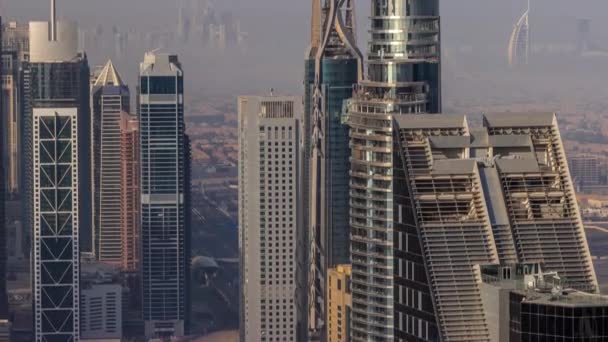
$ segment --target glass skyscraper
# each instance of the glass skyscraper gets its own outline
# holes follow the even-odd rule
[[[185,142],[183,71],[177,55],[146,53],[144,61],[140,66],[139,85],[140,145],[141,181],[141,222],[143,307],[146,335],[150,337],[159,336],[184,336],[187,332],[187,316],[189,311],[188,290],[189,256],[188,241],[187,212],[188,206],[186,202],[189,190]]]
[[[345,101],[350,98],[361,74],[362,56],[356,45],[354,21],[354,5],[352,1],[342,2],[334,0],[325,1],[313,0],[313,16],[311,22],[311,44],[308,58],[305,65],[305,151],[305,192],[311,199],[305,201],[308,215],[305,219],[310,231],[310,249],[311,319],[309,323],[312,333],[324,327],[325,289],[327,269],[340,264],[350,263],[349,252],[349,149],[348,126],[342,123]]]

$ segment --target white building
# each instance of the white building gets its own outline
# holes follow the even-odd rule
[[[302,156],[302,122],[303,114],[302,99],[298,97],[239,97],[239,145],[240,149],[239,172],[239,239],[241,258],[242,299],[241,320],[241,341],[261,342],[268,341],[300,341],[306,329],[306,285],[304,275],[307,269],[305,261],[306,245],[305,233],[302,229],[302,203],[298,200],[301,194]]]

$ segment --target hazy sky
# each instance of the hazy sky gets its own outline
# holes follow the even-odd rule
[[[310,0],[215,0],[215,6],[220,10],[231,10],[240,21],[243,29],[249,33],[248,50],[217,58],[193,52],[186,45],[182,51],[185,70],[195,70],[197,78],[213,81],[216,87],[231,86],[241,82],[240,89],[244,91],[273,87],[294,93],[300,88],[303,71],[303,60],[309,39]],[[527,0],[441,0],[442,36],[445,49],[468,47],[482,55],[493,48],[501,52],[506,45],[512,25],[525,8]],[[114,24],[123,29],[135,29],[140,32],[148,30],[167,30],[175,28],[177,17],[176,0],[57,0],[59,17],[78,21],[81,26],[91,28],[103,23],[108,32]],[[604,19],[608,11],[608,0],[532,0],[531,29],[535,43],[573,44],[576,34],[576,18],[588,18],[593,20],[593,34],[598,40],[608,42],[608,22]],[[47,20],[50,0],[0,0],[1,5],[0,14],[22,20]],[[356,0],[359,17],[359,44],[365,54],[370,0]],[[109,57],[96,55],[88,57],[97,64]],[[130,72],[134,73],[133,67],[129,66]]]

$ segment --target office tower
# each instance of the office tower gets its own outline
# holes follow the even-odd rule
[[[140,67],[139,81],[140,149],[141,181],[141,230],[142,256],[143,309],[146,333],[148,337],[162,335],[183,336],[187,331],[186,321],[189,310],[188,292],[189,288],[188,278],[190,255],[187,249],[186,234],[188,230],[185,197],[190,184],[186,184],[186,152],[184,148],[185,131],[183,101],[183,71],[176,55],[147,53]]]
[[[397,160],[392,127],[394,119],[409,113],[438,113],[441,109],[440,42],[439,1],[409,1],[399,0],[388,2],[378,0],[373,2],[371,36],[368,57],[368,78],[359,82],[349,103],[346,121],[350,128],[351,143],[350,212],[353,309],[351,331],[352,341],[390,341],[404,338],[398,319],[404,307],[400,305],[399,289],[403,284],[396,271],[396,259],[404,255],[395,253],[394,240],[397,233],[395,227],[394,204],[397,198],[393,173]]]
[[[129,112],[130,100],[129,89],[123,82],[111,61],[108,61],[105,66],[98,74],[91,90],[93,125],[93,148],[94,238],[95,243],[94,250],[99,261],[119,265],[123,262],[122,250],[121,207],[121,121],[124,114]]]
[[[600,184],[600,169],[601,167],[599,157],[590,155],[584,155],[573,157],[568,159],[568,163],[574,183],[579,189],[584,190],[590,189]]]
[[[240,325],[240,341],[245,342],[284,341],[306,341],[307,321],[307,286],[305,279],[307,273],[305,231],[302,227],[303,205],[301,201],[303,122],[302,97],[269,96],[265,97],[245,96],[238,99],[239,113],[239,235],[241,288]]]
[[[327,298],[327,342],[344,342],[349,341],[350,331],[350,320],[352,305],[351,283],[352,269],[351,265],[339,265],[328,270],[327,283],[327,289],[328,293]]]
[[[476,265],[494,264],[543,263],[547,271],[556,272],[576,289],[597,293],[598,287],[555,116],[551,113],[485,114],[482,128],[470,128],[466,117],[455,115],[394,115],[386,130],[393,137],[392,157],[365,151],[373,145],[356,144],[352,153],[373,165],[393,164],[389,174],[375,173],[370,181],[369,174],[353,168],[352,244],[353,262],[353,342],[373,338],[378,340],[411,339],[453,341],[491,341],[489,319],[482,305],[479,276]],[[389,197],[386,212],[377,212],[370,220],[364,219],[366,195],[368,190],[374,203]],[[369,230],[358,228],[369,223],[378,226],[389,223],[391,229]],[[364,132],[355,131],[352,139],[359,139]],[[389,267],[382,267],[382,259],[390,259]],[[387,184],[391,189],[382,191]]]
[[[18,108],[19,72],[19,65],[18,52],[3,49],[1,55],[2,80],[1,87],[2,105],[0,115],[3,130],[0,133],[4,150],[2,151],[3,155],[2,163],[5,169],[5,173],[3,179],[8,193],[14,196],[18,193],[19,187],[19,160],[18,149],[19,133],[18,135],[20,121]]]
[[[313,15],[311,23],[311,45],[305,68],[305,128],[305,186],[303,200],[306,206],[306,212],[310,217],[305,218],[306,227],[310,227],[310,295],[310,319],[309,323],[311,332],[320,331],[324,325],[325,292],[326,274],[328,268],[350,262],[349,253],[349,150],[348,126],[342,123],[344,101],[352,96],[353,87],[358,82],[362,67],[362,55],[356,47],[354,1],[329,1],[313,0]]]
[[[32,136],[33,132],[33,108],[76,108],[78,117],[78,132],[91,132],[90,97],[89,79],[90,75],[86,54],[78,51],[78,29],[76,24],[67,22],[58,22],[52,19],[51,25],[47,22],[30,22],[30,59],[26,81],[29,92],[26,100],[28,109],[24,114],[23,157],[25,161],[23,169],[24,173],[24,210],[25,228],[33,227],[33,201],[32,196],[35,183],[33,176]],[[92,221],[91,134],[78,134],[79,157],[78,164],[78,209],[79,213],[78,218],[80,245],[82,252],[92,252]]]
[[[33,174],[35,182],[34,191],[34,283],[36,340],[41,341],[51,340],[64,341],[77,341],[79,337],[79,219],[78,201],[80,202],[78,188],[79,180],[78,169],[79,141],[78,121],[79,117],[77,108],[33,108]]]
[[[51,22],[30,22],[30,98],[32,110],[25,114],[25,140],[30,143],[24,147],[24,158],[30,159],[26,169],[30,177],[28,185],[30,191],[26,215],[33,215],[29,223],[33,223],[33,266],[34,319],[37,341],[79,341],[79,264],[80,242],[91,244],[90,228],[92,219],[90,207],[91,203],[90,157],[89,72],[86,56],[77,50],[77,26],[71,23],[55,21],[55,7],[52,0]]]
[[[591,22],[592,23],[590,19],[577,19],[577,54],[581,55],[588,51],[590,47]]]
[[[5,187],[4,169],[4,160],[3,156],[5,152],[3,146],[4,142],[0,138],[0,161],[3,161],[3,162],[0,166],[0,240],[0,320],[8,318],[8,304],[6,288],[6,270],[8,254],[7,251],[6,238],[5,209],[5,205],[4,203],[6,194]],[[4,120],[0,120],[0,132],[4,132]],[[0,68],[0,80],[3,80],[3,68]],[[0,108],[3,108],[3,97],[0,97]],[[2,41],[2,33],[0,30],[0,41]],[[0,44],[0,55],[2,55],[2,47]],[[2,25],[2,19],[0,16],[0,28]]]
[[[80,311],[80,317],[81,339],[86,340],[97,341],[118,342],[122,341],[122,325],[123,321],[122,314],[122,286],[118,284],[86,284],[81,288]]]
[[[9,320],[5,319],[0,319],[0,342],[11,342],[11,324]]]
[[[139,123],[136,117],[123,113],[120,122],[120,153],[121,163],[120,167],[121,173],[120,184],[121,194],[120,209],[122,252],[122,268],[129,272],[138,272],[141,255],[140,250],[140,195],[139,140]]]
[[[508,61],[510,66],[524,65],[528,64],[531,50],[530,43],[530,29],[529,24],[530,4],[530,0],[528,0],[528,5],[527,9],[515,24],[509,41],[508,52]]]
[[[608,339],[608,333],[606,329],[608,306],[608,296],[586,293],[573,289],[570,284],[562,279],[558,272],[545,272],[539,264],[531,263],[529,264],[499,265],[482,265],[479,271],[482,282],[481,289],[484,309],[487,315],[491,318],[489,322],[491,341],[496,342],[551,341],[604,341]]]

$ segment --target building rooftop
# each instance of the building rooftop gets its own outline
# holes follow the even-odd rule
[[[535,113],[532,112],[528,113],[500,113],[484,114],[484,126],[489,128],[512,127],[541,127],[552,126],[555,118],[555,113]]]

